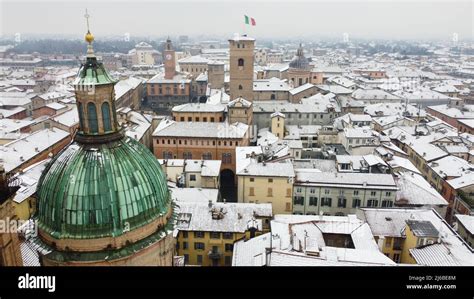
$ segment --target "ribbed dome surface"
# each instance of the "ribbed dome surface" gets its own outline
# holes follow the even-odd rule
[[[307,58],[305,58],[303,49],[301,45],[300,46],[297,51],[296,56],[295,55],[289,64],[289,66],[290,68],[307,70],[309,67],[309,62]]]
[[[127,231],[140,227],[154,220],[168,211],[170,200],[166,179],[160,166],[156,159],[148,149],[140,143],[129,137],[125,137],[117,141],[94,145],[85,145],[74,143],[67,147],[52,160],[43,173],[38,185],[38,224],[40,228],[56,238],[96,238],[121,235]]]
[[[104,67],[102,63],[94,56],[92,57],[87,57],[86,61],[81,67],[75,80],[73,84],[81,87],[86,88],[91,85],[111,84],[115,84],[118,80],[113,79]]]

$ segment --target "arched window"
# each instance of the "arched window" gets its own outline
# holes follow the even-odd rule
[[[222,156],[222,163],[225,164],[231,164],[232,162],[232,155],[229,153],[223,153]]]
[[[240,58],[238,60],[238,66],[239,66],[243,67],[244,65],[244,59]]]
[[[79,117],[80,129],[83,130],[84,128],[84,118],[83,120],[84,115],[83,114],[83,110],[82,103],[79,102],[78,105],[78,113]]]
[[[102,115],[103,127],[105,132],[112,131],[111,119],[110,114],[110,106],[108,102],[104,102],[101,107]]]
[[[243,89],[242,85],[239,85],[238,89],[239,87],[239,90],[241,90]]]
[[[90,101],[87,105],[88,116],[89,132],[92,133],[98,133],[98,125],[97,112],[95,104],[91,102]]]
[[[275,94],[271,94],[271,100],[275,100]]]

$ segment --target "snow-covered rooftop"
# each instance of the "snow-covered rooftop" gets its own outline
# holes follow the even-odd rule
[[[224,112],[225,108],[225,106],[221,104],[217,104],[195,103],[188,103],[186,104],[178,105],[173,107],[172,110],[174,112]]]
[[[169,120],[165,120],[160,123],[153,133],[153,137],[179,137],[208,138],[231,139],[242,139],[246,134],[248,129],[248,125],[241,123],[230,124],[224,123],[200,122],[177,122]]]
[[[391,174],[358,173],[340,173],[322,172],[312,169],[295,169],[296,176],[295,183],[297,185],[342,187],[353,188],[381,189],[388,190],[397,190],[395,182]]]
[[[177,205],[180,205],[180,202],[197,202],[205,204],[208,204],[210,201],[214,203],[218,201],[219,191],[218,189],[200,188],[170,188],[171,195],[172,199],[178,201]]]
[[[196,202],[179,202],[178,214],[176,226],[177,230],[194,231],[229,232],[236,232],[243,233],[249,229],[249,224],[256,221],[258,230],[262,231],[262,220],[256,218],[263,217],[272,217],[272,208],[271,204],[237,203],[223,203],[217,202],[213,204]]]
[[[294,170],[293,165],[287,161],[283,162],[265,163],[251,163],[246,166],[242,169],[237,172],[237,175],[244,176],[252,176],[287,177],[287,178],[296,176]]]
[[[5,169],[7,173],[23,164],[55,144],[68,137],[70,133],[56,128],[50,128],[37,131],[25,137],[0,146],[0,157],[3,161]]]
[[[77,109],[77,105],[71,108],[71,109],[53,117],[52,116],[52,120],[67,127],[71,127],[78,124],[79,122],[79,117]]]
[[[459,223],[472,235],[474,235],[474,215],[470,215],[456,214],[455,217],[456,218],[458,223]]]
[[[419,265],[432,266],[447,266],[474,265],[474,255],[471,248],[465,242],[440,215],[433,210],[421,209],[387,209],[361,208],[358,214],[359,218],[367,222],[375,236],[403,237],[403,231],[406,225],[406,220],[430,221],[435,228],[439,231],[440,243],[412,249],[409,251]]]
[[[430,206],[434,205],[443,206],[447,206],[448,204],[446,200],[419,174],[404,172],[400,172],[395,180],[397,185],[399,189],[396,194],[396,202],[402,205],[425,206],[423,205]]]

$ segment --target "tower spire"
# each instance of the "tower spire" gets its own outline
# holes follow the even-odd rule
[[[92,43],[94,40],[94,36],[91,34],[89,25],[89,21],[90,15],[89,16],[88,11],[86,8],[86,12],[84,16],[86,20],[87,30],[87,32],[85,36],[85,40],[88,44],[87,55],[87,57],[95,57],[92,45]]]
[[[90,32],[89,24],[89,20],[90,14],[89,16],[88,11],[86,7],[86,12],[84,17],[86,18],[87,28],[88,32]]]

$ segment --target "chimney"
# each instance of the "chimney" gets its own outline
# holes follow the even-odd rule
[[[4,192],[8,190],[8,184],[7,182],[5,169],[3,163],[3,159],[0,158],[0,190],[6,194],[8,192]]]

